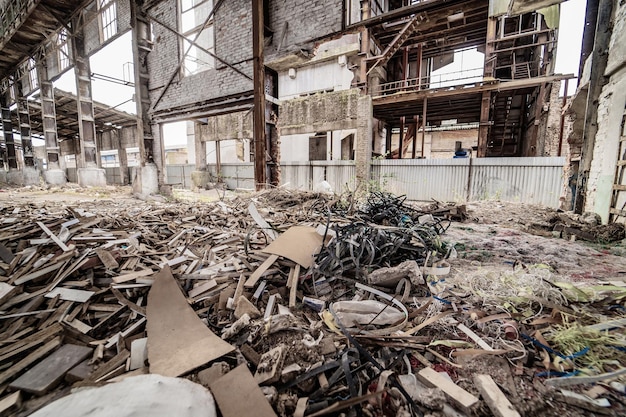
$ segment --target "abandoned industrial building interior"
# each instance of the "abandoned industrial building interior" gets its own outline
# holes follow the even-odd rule
[[[626,275],[626,1],[615,0],[0,0],[0,415],[79,416],[98,408],[99,415],[430,416],[626,415]],[[562,71],[556,52],[578,65]],[[577,9],[580,38],[568,34]]]

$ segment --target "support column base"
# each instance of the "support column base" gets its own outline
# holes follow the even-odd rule
[[[21,186],[24,185],[24,179],[23,172],[20,170],[14,169],[10,169],[7,174],[6,179],[8,184]]]
[[[107,185],[106,180],[105,170],[98,168],[79,168],[77,170],[78,184],[83,187],[104,187]]]
[[[66,172],[60,169],[54,169],[52,170],[48,170],[44,172],[44,178],[47,184],[52,185],[64,185],[67,183]]]
[[[158,175],[158,170],[156,164],[147,164],[141,168],[141,166],[137,167],[133,170],[132,181],[132,185],[133,193],[143,196],[158,194],[159,190]]]
[[[41,180],[40,173],[36,168],[32,167],[25,167],[23,171],[23,184],[26,185],[39,185]]]
[[[7,172],[2,168],[0,168],[0,183],[7,183]]]
[[[191,171],[191,176],[192,190],[196,191],[199,189],[206,189],[211,188],[210,185],[214,183],[211,173],[208,171]]]

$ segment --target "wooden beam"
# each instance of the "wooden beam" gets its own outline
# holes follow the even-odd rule
[[[266,137],[265,132],[266,128],[265,115],[265,86],[264,53],[263,49],[264,43],[264,27],[263,0],[252,0],[253,17],[253,53],[254,105],[253,115],[254,159],[254,174],[256,189],[259,190],[264,189],[267,182],[266,145]]]

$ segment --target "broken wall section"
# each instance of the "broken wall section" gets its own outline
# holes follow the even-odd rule
[[[625,135],[623,122],[626,114],[626,2],[615,2],[612,22],[614,26],[609,46],[607,67],[604,75],[610,79],[603,88],[598,104],[598,129],[595,139],[595,145],[587,187],[587,192],[584,210],[598,213],[604,222],[608,221],[612,203],[613,185],[616,178],[616,166],[618,159],[623,159],[623,148],[620,153],[620,138]],[[613,204],[614,208],[622,209],[626,202],[626,197],[622,197],[623,191]],[[619,217],[619,221],[624,221],[624,217]],[[620,184],[626,183],[625,177]]]
[[[154,45],[149,57],[151,99],[153,106],[166,87],[167,91],[153,110],[156,117],[164,121],[171,120],[192,111],[199,112],[210,109],[211,101],[230,96],[238,96],[245,93],[251,93],[253,85],[252,80],[252,11],[251,2],[243,0],[230,0],[222,3],[215,13],[213,20],[214,54],[251,78],[249,79],[215,59],[215,68],[185,76],[181,70],[175,77],[171,85],[167,86],[169,80],[177,68],[184,52],[182,41],[179,37],[158,23],[153,24]],[[148,13],[170,28],[178,29],[177,0],[168,0],[158,4]]]

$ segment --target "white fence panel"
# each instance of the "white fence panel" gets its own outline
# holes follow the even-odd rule
[[[558,207],[563,181],[563,166],[565,162],[565,157],[529,157],[527,158],[481,158],[472,160],[472,170],[470,187],[471,193],[470,200],[478,200],[495,199],[505,201],[516,201],[531,204],[539,204],[551,207]]]
[[[303,162],[281,162],[281,185],[288,189],[299,190],[311,190],[312,175],[310,162],[307,161]]]
[[[469,167],[469,159],[397,159],[395,160],[376,160],[372,162],[373,173],[372,178],[379,183],[381,189],[399,195],[407,195],[409,200],[427,201],[433,199],[445,201],[458,201],[465,200],[467,196],[467,191]]]
[[[255,189],[254,174],[254,163],[225,163],[221,164],[222,176],[223,179],[229,189]],[[216,175],[215,165],[209,165],[211,172]]]

